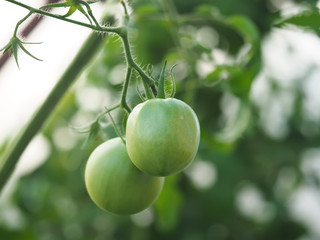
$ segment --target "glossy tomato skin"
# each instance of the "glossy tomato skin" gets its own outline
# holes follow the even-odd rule
[[[126,136],[127,147],[130,158],[135,165],[144,172],[154,176],[168,176],[179,172],[188,166],[194,158],[198,150],[200,135],[200,129],[198,120],[196,115],[189,105],[175,98],[169,98],[165,99],[151,99],[136,106],[130,114],[127,121]]]
[[[155,201],[159,195],[163,186],[164,178],[160,177],[153,177],[142,172],[133,165],[129,158],[125,145],[120,138],[115,138],[101,144],[93,151],[88,160],[85,170],[85,184],[90,197],[99,207],[107,211],[115,214],[124,215],[134,214],[143,210],[150,206]]]

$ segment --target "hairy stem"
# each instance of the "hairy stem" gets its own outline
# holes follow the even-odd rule
[[[154,86],[155,84],[153,79],[147,75],[143,69],[135,62],[132,55],[128,38],[127,33],[127,29],[125,28],[123,28],[119,35],[121,37],[123,44],[123,45],[125,52],[126,61],[128,66],[136,70],[140,76],[143,82],[147,97],[149,98],[153,98],[153,93],[151,92],[149,87],[155,89]]]
[[[5,158],[3,166],[1,167],[0,176],[0,192],[12,173],[21,155],[31,140],[41,128],[48,117],[52,112],[64,94],[69,88],[79,74],[81,69],[85,67],[96,53],[99,48],[100,44],[103,42],[103,38],[96,33],[92,33],[79,51],[78,53],[60,79],[38,111],[36,113],[27,126],[17,139],[11,148],[8,152],[8,154]]]
[[[129,106],[126,101],[127,92],[131,76],[132,70],[130,67],[127,67],[126,77],[125,80],[122,90],[120,106],[128,112],[126,113],[130,113],[131,112],[131,108]]]

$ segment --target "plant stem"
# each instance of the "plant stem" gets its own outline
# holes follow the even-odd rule
[[[14,32],[14,36],[13,34],[14,38],[17,34],[18,29],[21,24],[28,18],[32,15],[32,12],[29,12],[24,18],[19,21],[18,22],[16,25]]]
[[[127,92],[131,76],[132,71],[131,67],[128,66],[127,69],[125,81],[123,86],[121,95],[120,106],[121,107],[126,110],[128,114],[131,112],[131,108],[129,106],[126,101]]]
[[[30,12],[29,14],[37,13],[42,15],[54,18],[71,23],[85,27],[89,28],[93,30],[105,32],[110,32],[117,33],[119,32],[119,28],[117,27],[105,27],[93,25],[78,21],[72,19],[66,18],[63,16],[55,14],[39,9],[37,9],[22,3],[14,0],[4,0],[6,1],[22,7],[29,10]]]
[[[31,140],[42,127],[45,121],[54,109],[57,104],[64,94],[69,88],[84,67],[88,64],[99,48],[99,47],[103,41],[103,37],[102,37],[96,33],[92,33],[86,41],[74,59],[62,76],[45,101],[40,108],[33,117],[27,126],[24,130],[19,136],[8,152],[8,154],[5,158],[3,166],[1,167],[0,176],[0,193],[3,188],[5,184],[14,170],[17,163],[20,157],[27,146]]]
[[[107,111],[107,113],[111,121],[115,131],[118,136],[118,138],[119,136],[121,140],[125,145],[126,143],[126,142],[117,126],[110,112],[111,111]]]
[[[120,104],[117,105],[111,108],[106,108],[106,110],[104,112],[100,113],[96,120],[97,121],[99,121],[103,116],[104,118],[104,115],[120,107]]]
[[[122,40],[123,46],[124,47],[126,60],[128,67],[135,69],[138,73],[142,79],[146,94],[149,99],[152,98],[153,98],[153,93],[151,92],[149,87],[154,88],[155,82],[154,84],[154,80],[149,77],[144,71],[134,60],[132,55],[128,38],[127,34],[127,30],[124,26],[123,30],[118,33]]]

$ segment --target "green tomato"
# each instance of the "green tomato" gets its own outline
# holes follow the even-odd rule
[[[152,99],[137,105],[130,114],[127,121],[126,132],[126,143],[129,156],[133,163],[142,171],[154,176],[167,176],[177,173],[187,167],[193,160],[198,150],[200,135],[200,129],[198,120],[196,115],[189,105],[177,99],[171,98],[165,99]]]
[[[85,184],[90,197],[99,207],[107,211],[115,214],[124,215],[134,214],[143,210],[150,206],[155,201],[159,195],[163,186],[164,178],[160,177],[153,177],[142,172],[133,165],[129,158],[125,145],[120,138],[115,138],[101,144],[93,151],[88,160],[85,170]]]

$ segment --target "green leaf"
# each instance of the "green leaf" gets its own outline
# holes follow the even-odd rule
[[[318,34],[320,34],[320,14],[318,9],[314,8],[315,9],[310,9],[297,15],[282,19],[278,19],[274,24],[275,27],[281,27],[285,26],[289,24],[304,28],[308,30],[311,30]]]
[[[230,81],[228,81],[228,86],[232,93],[241,98],[247,98],[251,88],[251,86],[258,73],[260,72],[261,66],[261,56],[260,49],[257,45],[251,52],[252,56],[251,55],[249,61],[239,67],[240,71],[239,72],[235,72],[236,74],[231,75]]]

